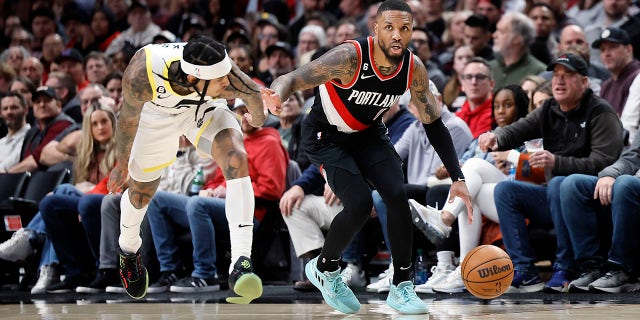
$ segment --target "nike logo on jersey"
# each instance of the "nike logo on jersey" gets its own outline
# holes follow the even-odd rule
[[[360,78],[361,79],[363,80],[366,79],[376,76],[374,75],[366,75],[362,74]]]
[[[254,225],[250,224],[244,225],[240,224],[239,223],[239,228],[247,227],[251,227]]]

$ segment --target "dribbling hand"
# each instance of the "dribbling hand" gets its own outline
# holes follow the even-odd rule
[[[109,193],[116,193],[120,192],[125,189],[128,179],[128,169],[126,166],[116,165],[112,170],[108,181],[107,186]]]
[[[267,88],[261,88],[260,93],[263,103],[269,110],[272,114],[277,115],[281,114],[282,108],[282,103],[280,97],[274,90]]]

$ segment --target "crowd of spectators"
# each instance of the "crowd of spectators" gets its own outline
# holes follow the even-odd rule
[[[432,244],[424,237],[417,237],[417,247],[433,253],[431,279],[415,288],[419,292],[458,292],[465,289],[456,270],[473,246],[485,243],[502,245],[513,259],[516,273],[511,292],[593,290],[615,292],[640,290],[637,251],[639,239],[632,230],[638,227],[640,169],[637,138],[640,117],[640,1],[480,0],[409,0],[415,22],[409,48],[427,67],[433,91],[444,107],[443,118],[452,133],[475,206],[472,216],[459,202],[447,203],[448,175],[413,115],[408,99],[400,99],[383,118],[396,149],[405,163],[406,187],[415,216],[413,232],[421,236],[425,224],[434,224],[451,237],[443,243]],[[68,169],[73,172],[70,183],[61,185],[41,201],[40,212],[0,246],[0,259],[20,264],[39,252],[39,282],[30,285],[32,294],[68,292],[123,292],[117,276],[118,194],[106,195],[104,184],[114,164],[114,140],[118,113],[122,104],[122,74],[136,51],[146,45],[189,41],[194,35],[205,34],[225,43],[230,58],[259,85],[268,87],[275,79],[316,58],[346,40],[375,35],[378,0],[258,0],[233,2],[216,0],[142,0],[48,1],[2,1],[0,44],[0,174]],[[195,150],[184,138],[175,163],[167,169],[144,224],[146,261],[156,261],[149,292],[201,292],[221,289],[218,277],[225,275],[225,185],[216,180],[215,163],[197,160]],[[265,215],[276,214],[290,233],[293,254],[277,255],[287,267],[296,290],[314,290],[301,273],[295,271],[296,259],[311,259],[317,254],[332,219],[341,209],[340,202],[325,184],[319,169],[309,161],[300,142],[302,122],[315,98],[314,88],[285,97],[281,117],[271,116],[263,129],[243,125],[256,201],[256,233]],[[372,220],[380,220],[358,235],[343,257],[346,284],[365,287],[374,271],[366,266],[372,255],[363,243],[378,243],[374,251],[387,251],[385,204],[373,189]],[[555,230],[557,245],[550,280],[540,278],[527,229],[538,226]],[[190,181],[203,166],[207,180],[198,198],[188,192]],[[366,288],[370,291],[385,292],[394,270],[390,267]],[[190,229],[194,252],[180,253],[178,241]],[[542,137],[544,151],[528,153],[523,142]],[[228,101],[230,109],[243,111],[242,101]],[[282,149],[270,144],[280,142]]]

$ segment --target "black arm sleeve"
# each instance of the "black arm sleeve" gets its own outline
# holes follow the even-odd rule
[[[457,154],[450,134],[443,122],[441,118],[440,118],[430,124],[422,124],[425,130],[430,142],[439,156],[450,175],[451,178],[454,182],[465,178],[460,167]]]

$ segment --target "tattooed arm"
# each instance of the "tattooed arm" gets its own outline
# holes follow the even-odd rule
[[[115,192],[122,189],[125,185],[128,175],[128,163],[134,138],[137,132],[142,108],[144,103],[152,99],[152,93],[147,74],[145,51],[140,49],[134,56],[124,73],[122,81],[123,87],[123,101],[122,108],[118,117],[116,136],[117,154],[117,166],[113,169],[109,180],[108,187],[111,192]]]
[[[411,90],[411,101],[416,105],[419,112],[421,122],[427,124],[431,123],[439,118],[442,110],[440,105],[429,88],[429,80],[426,67],[418,57],[413,55],[414,63],[413,77],[410,90]]]
[[[358,67],[358,56],[356,50],[355,45],[348,43],[344,43],[332,49],[322,56],[289,73],[279,77],[272,82],[271,89],[280,97],[288,97],[295,91],[309,89],[320,85],[328,81],[335,79],[343,83],[348,83],[357,75],[355,74]]]
[[[227,99],[240,98],[246,103],[250,116],[245,115],[252,126],[257,127],[262,126],[266,120],[267,113],[260,96],[260,87],[251,78],[238,68],[236,64],[232,61],[232,70],[228,75],[230,85],[225,88],[220,97]]]

